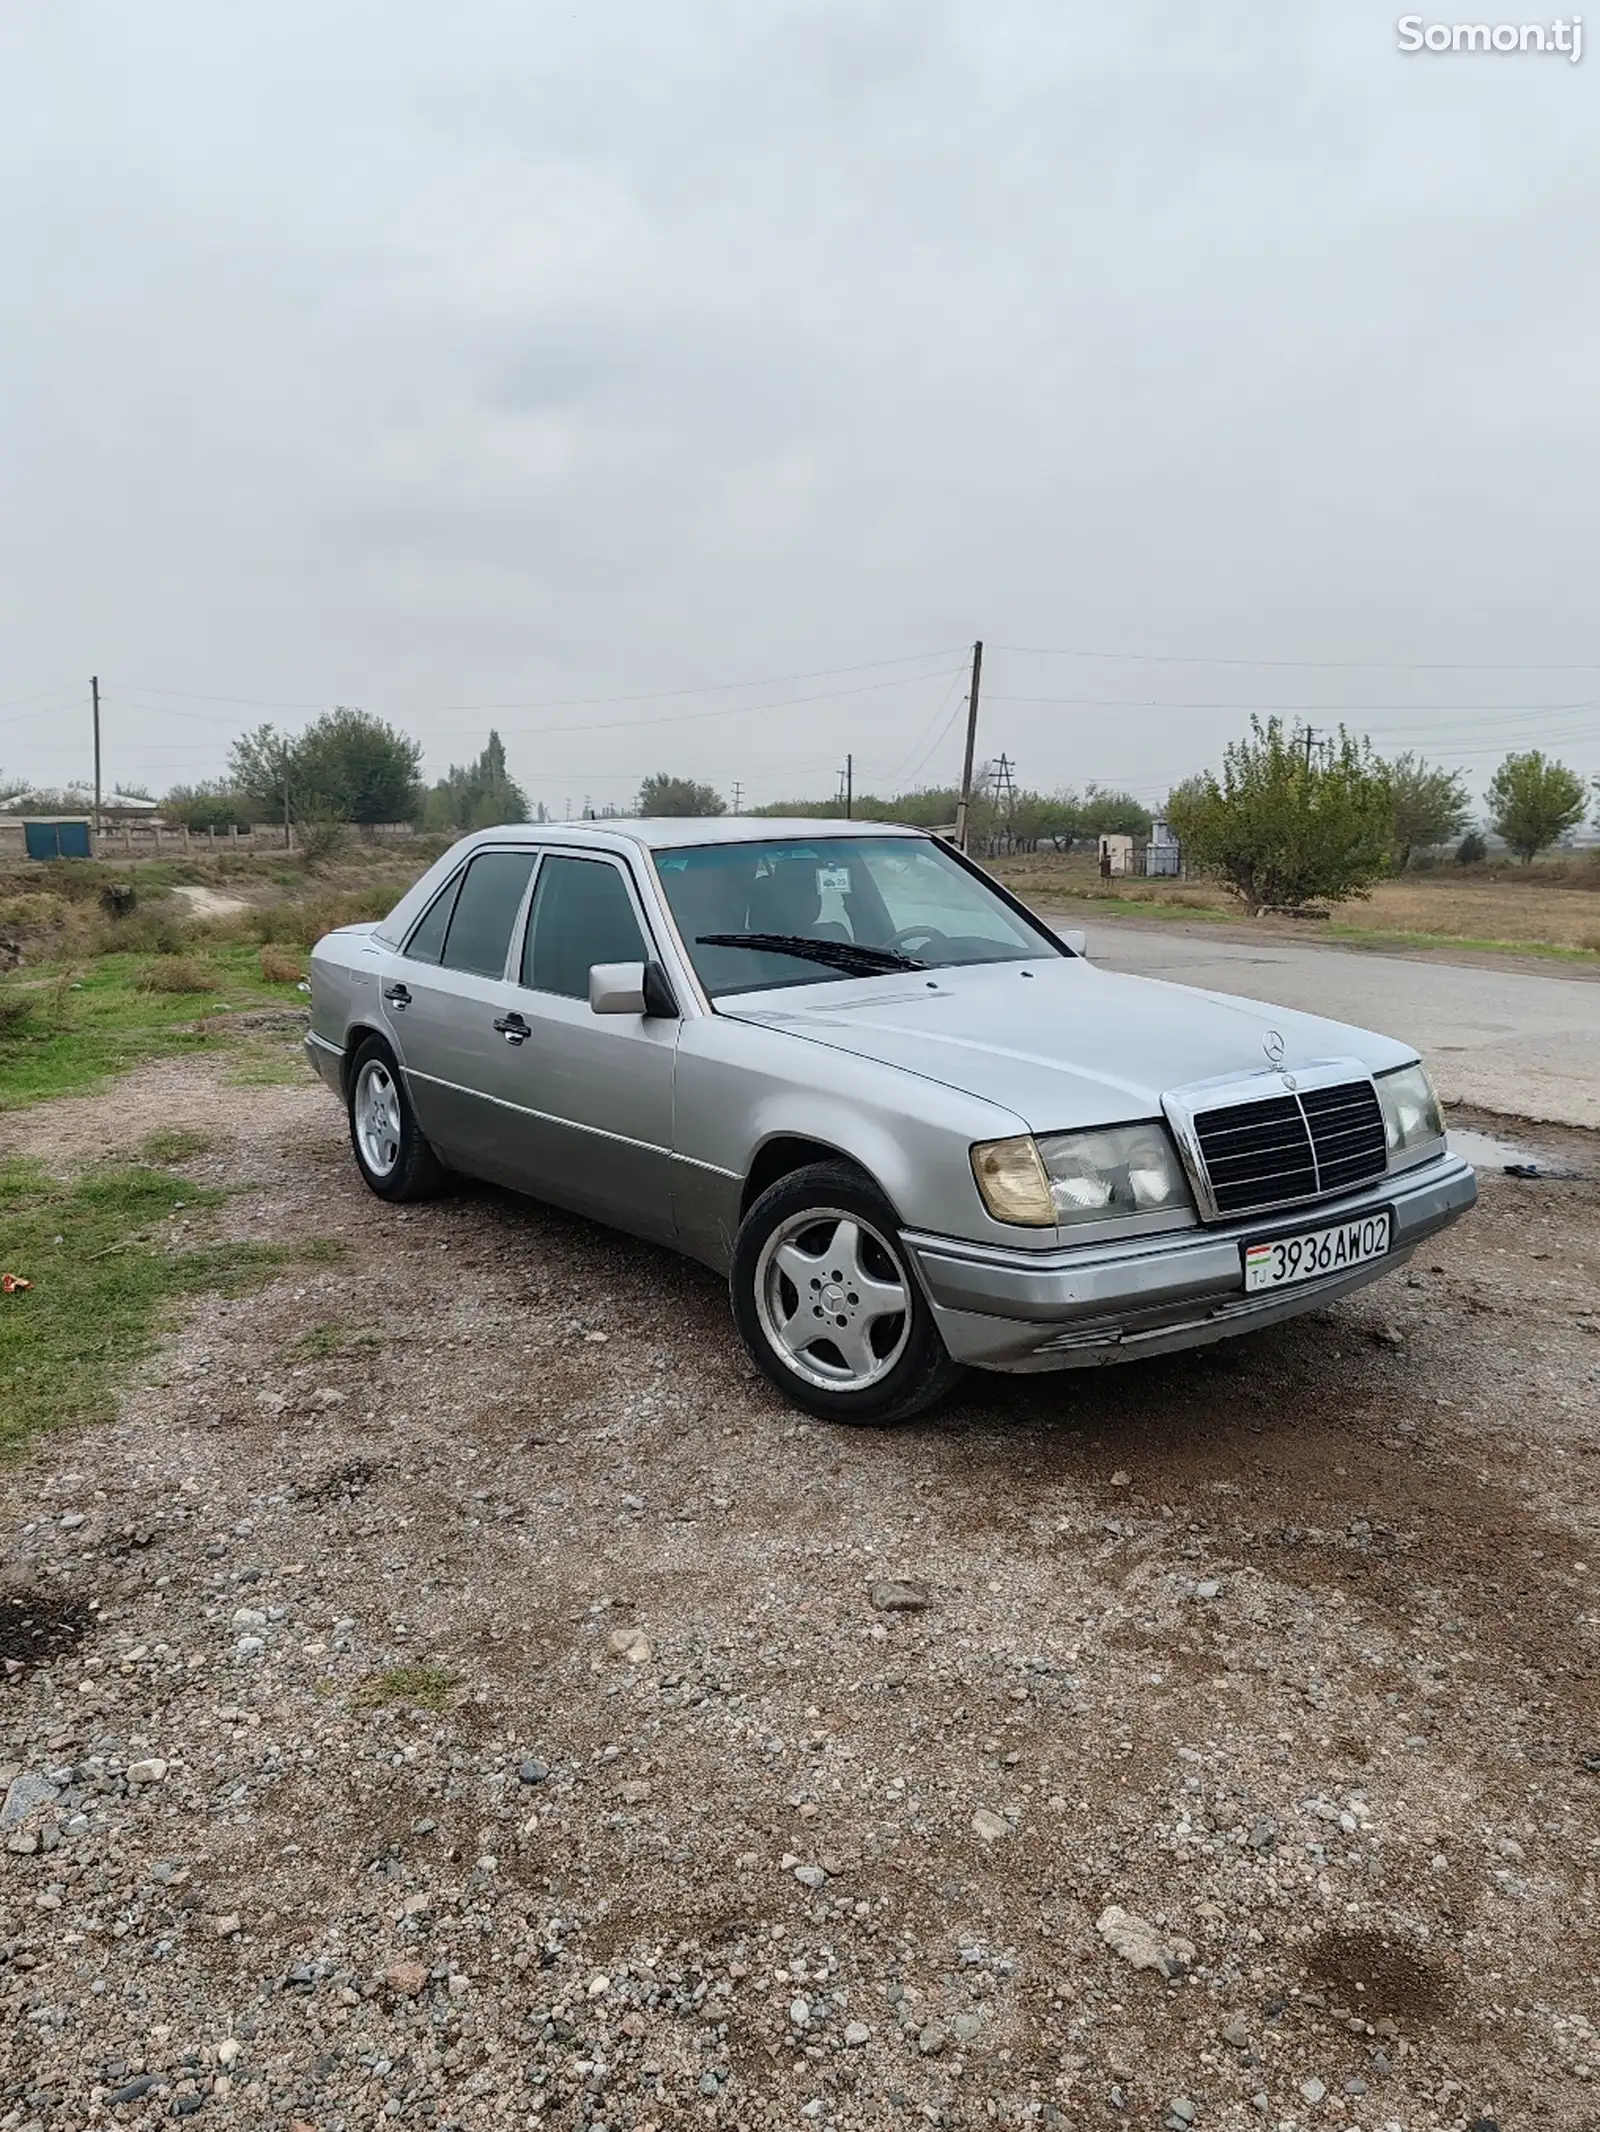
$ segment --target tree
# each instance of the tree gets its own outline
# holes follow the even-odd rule
[[[1487,842],[1478,829],[1471,829],[1462,838],[1455,852],[1456,862],[1462,865],[1473,865],[1482,863],[1487,857]]]
[[[1087,788],[1079,812],[1077,833],[1096,838],[1103,834],[1123,834],[1141,838],[1147,837],[1151,826],[1151,812],[1127,792],[1102,789],[1091,783]]]
[[[308,725],[293,748],[291,795],[298,784],[305,813],[366,826],[415,819],[421,804],[420,768],[421,746],[380,719],[357,708],[339,706]]]
[[[712,786],[664,773],[657,773],[644,780],[639,792],[637,812],[642,817],[673,818],[719,816],[726,812],[725,802]]]
[[[1218,874],[1253,913],[1267,906],[1299,908],[1316,898],[1338,901],[1367,894],[1388,864],[1394,804],[1385,768],[1367,746],[1344,731],[1316,757],[1302,736],[1286,731],[1280,719],[1252,719],[1250,736],[1226,749],[1221,777],[1206,772],[1174,790],[1166,811],[1193,867]]]
[[[463,767],[451,765],[446,777],[434,785],[425,804],[425,822],[432,829],[467,831],[528,820],[529,802],[523,789],[508,773],[503,742],[497,732],[491,729],[484,750],[474,762]]]
[[[1394,803],[1393,839],[1395,872],[1404,872],[1414,850],[1442,844],[1461,833],[1470,817],[1471,805],[1463,774],[1427,764],[1425,759],[1408,752],[1400,755],[1388,764],[1388,776]]]
[[[287,804],[292,808],[294,743],[269,723],[265,723],[238,737],[229,748],[227,781],[245,803],[251,820],[280,819]]]
[[[260,819],[280,819],[286,806],[295,821],[325,819],[368,825],[414,819],[421,807],[420,767],[421,747],[385,722],[354,707],[336,706],[292,739],[267,723],[243,735],[230,747],[229,779]]]
[[[192,831],[225,830],[235,826],[248,830],[254,818],[244,797],[223,779],[175,786],[162,801],[162,817],[182,824]]]
[[[1487,792],[1490,825],[1525,865],[1581,821],[1587,806],[1587,789],[1580,775],[1536,749],[1508,755],[1497,770]]]

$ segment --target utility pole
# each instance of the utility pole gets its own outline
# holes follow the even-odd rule
[[[958,800],[954,840],[957,848],[963,852],[967,850],[967,825],[972,793],[972,780],[980,691],[983,644],[980,639],[974,643],[962,779]]]
[[[285,852],[293,850],[291,814],[288,753],[286,746],[280,758],[282,771],[283,793],[283,815],[285,834]]]
[[[1315,729],[1308,724],[1305,730],[1304,738],[1305,746],[1305,769],[1308,779],[1311,773],[1313,749],[1315,742]]]
[[[733,800],[732,813],[738,817],[742,811],[742,799],[743,785],[741,781],[735,779],[732,784]]]
[[[845,769],[845,819],[851,819],[853,814],[853,754],[847,753]]]
[[[94,804],[93,825],[94,833],[97,839],[101,832],[102,786],[102,761],[99,684],[96,676],[91,678],[93,730],[94,780]]]

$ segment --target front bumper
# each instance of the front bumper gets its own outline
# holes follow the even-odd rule
[[[1281,1321],[1375,1280],[1405,1263],[1418,1243],[1451,1223],[1477,1201],[1476,1173],[1462,1158],[1450,1154],[1344,1198],[1166,1236],[1032,1252],[999,1248],[910,1232],[905,1235],[946,1347],[956,1361],[1011,1372],[1090,1366],[1196,1346]],[[1357,1218],[1391,1208],[1394,1248],[1381,1260],[1285,1290],[1247,1295],[1243,1284],[1242,1243]]]

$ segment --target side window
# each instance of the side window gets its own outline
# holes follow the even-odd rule
[[[503,974],[512,928],[534,864],[534,853],[526,851],[481,851],[469,864],[451,914],[441,959],[443,967],[495,979]]]
[[[536,884],[522,964],[522,983],[530,989],[576,998],[587,998],[589,970],[592,964],[645,961],[652,954],[641,931],[623,875],[610,861],[555,856],[545,858]]]
[[[436,897],[410,935],[403,952],[410,959],[435,964],[440,961],[446,934],[462,878],[458,873]]]

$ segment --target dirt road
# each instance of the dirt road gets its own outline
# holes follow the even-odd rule
[[[57,1167],[135,1142],[157,1117],[220,1135],[190,1173],[235,1190],[219,1220],[238,1235],[342,1238],[347,1257],[244,1298],[203,1300],[103,1429],[49,1441],[0,1478],[0,1819],[0,2127],[200,2121],[259,2132],[425,2126],[1157,2126],[1591,2131],[1600,2114],[1595,1977],[1600,1729],[1596,1698],[1600,1186],[1487,1179],[1482,1210],[1389,1284],[1321,1315],[1206,1355],[1054,1379],[976,1381],[946,1412],[892,1434],[833,1432],[781,1408],[736,1353],[718,1284],[666,1255],[482,1189],[397,1214],[362,1193],[321,1089],[228,1089],[190,1061],[12,1122]]]

